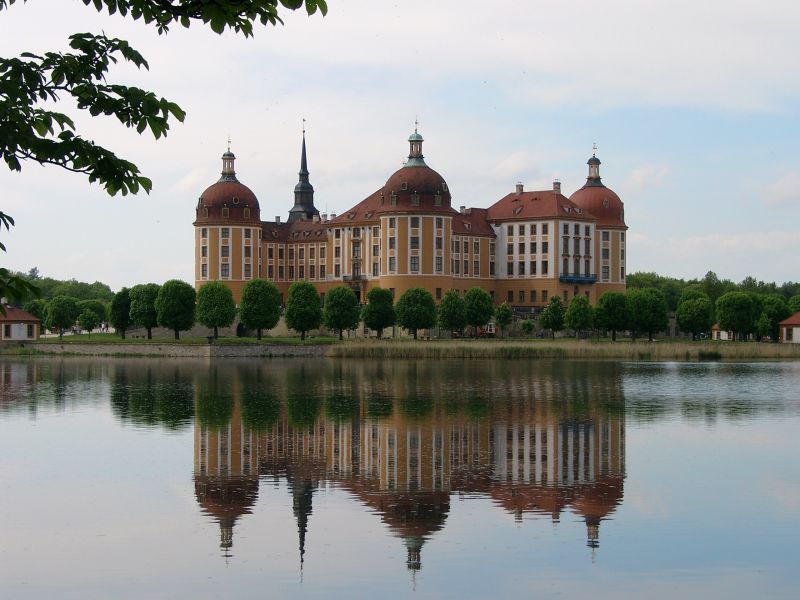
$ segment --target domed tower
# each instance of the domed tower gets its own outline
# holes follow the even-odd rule
[[[624,205],[618,195],[603,184],[600,175],[601,162],[596,156],[596,147],[592,157],[588,160],[589,174],[585,185],[571,196],[570,200],[597,219],[594,248],[595,272],[599,275],[596,292],[597,298],[607,291],[624,291],[626,286],[626,232],[628,228],[624,220]]]
[[[261,263],[259,254],[261,225],[259,203],[254,193],[237,179],[235,169],[235,156],[229,149],[222,155],[222,171],[220,179],[203,192],[197,202],[195,223],[195,287],[199,288],[204,282],[219,280],[229,285],[238,304],[243,285],[249,280],[259,276]]]

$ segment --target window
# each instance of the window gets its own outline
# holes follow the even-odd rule
[[[225,227],[223,228],[221,228],[221,237],[224,238],[228,238],[230,237],[229,232],[230,231],[229,228]]]
[[[542,245],[541,250],[542,254],[548,254],[549,252],[549,242],[542,242]]]
[[[478,276],[480,275],[479,260],[474,260],[473,263],[473,274],[474,276]]]
[[[359,228],[353,228],[352,233],[353,238],[360,238],[361,236],[361,229]]]
[[[203,208],[203,217],[208,218],[209,214],[208,208]]]
[[[390,198],[390,202],[391,206],[396,206],[397,202],[397,194],[394,192],[392,192]]]
[[[352,274],[354,278],[360,278],[361,274],[361,271],[360,262],[354,262],[352,266]]]
[[[601,251],[601,255],[602,259],[607,260],[609,259],[609,249],[607,248],[602,248]]]
[[[508,225],[507,228],[507,236],[512,237],[513,237],[513,225]]]
[[[319,268],[319,275],[320,279],[325,279],[326,275],[326,266],[324,265],[320,265]]]
[[[341,248],[338,246],[337,245],[334,249],[334,258],[338,259],[341,255]]]
[[[201,248],[201,257],[205,258],[206,257],[208,256],[208,247],[204,245]]]
[[[341,229],[335,229],[334,232],[334,238],[337,239],[341,239]]]
[[[454,260],[453,263],[453,268],[454,274],[460,274],[460,261],[458,260]]]
[[[489,266],[489,272],[490,276],[494,276],[495,274],[495,263],[494,261],[490,261]]]
[[[590,262],[588,259],[584,261],[584,273],[585,275],[589,275],[590,273]]]
[[[27,324],[27,338],[33,338],[35,333],[33,324]]]
[[[468,262],[469,261],[465,259],[463,262],[463,273],[464,275],[468,275],[469,271]]]
[[[207,239],[208,233],[208,232],[207,228],[202,228],[201,231],[201,238],[203,239]]]
[[[293,265],[290,265],[288,268],[288,276],[290,280],[293,280],[295,277],[295,270]]]
[[[603,231],[602,234],[602,241],[606,242],[609,241],[609,231]]]
[[[435,256],[435,271],[440,274],[443,270],[443,259],[441,256],[437,256],[436,258]]]
[[[569,272],[569,265],[568,258],[564,258],[562,262],[562,273],[564,274],[568,274]]]
[[[389,228],[391,229],[395,228],[396,219],[394,217],[390,217],[389,220]]]
[[[273,259],[273,247],[269,246],[271,247],[268,247],[268,259],[271,260]]]
[[[411,196],[411,205],[414,206],[419,206],[420,202],[420,198],[419,194],[415,193],[414,192]]]
[[[372,253],[373,257],[375,257],[379,255],[379,246],[378,244],[374,244],[372,247]]]
[[[273,279],[274,275],[274,267],[271,265],[269,265],[267,269],[267,276],[269,280]]]
[[[244,278],[246,279],[250,279],[251,277],[251,264],[247,262],[244,266]]]
[[[305,253],[304,250],[305,250],[304,247],[300,247],[302,248],[299,248],[299,258],[300,260],[304,260]]]
[[[228,278],[230,275],[230,265],[227,263],[222,263],[221,266],[221,277],[224,278]]]
[[[282,247],[280,247],[278,252],[278,256],[279,260],[283,260],[284,258],[284,248]]]
[[[246,218],[244,219],[250,218],[250,208],[246,207],[243,210],[243,218]]]
[[[223,218],[227,218],[229,215],[229,208],[227,207],[223,207],[222,210],[222,216]]]
[[[389,257],[388,267],[390,272],[392,272],[396,271],[396,259],[394,256],[390,256],[392,257]]]
[[[580,225],[578,224],[574,224],[573,230],[573,234],[577,236],[578,235],[580,234]]]
[[[289,261],[294,260],[295,253],[294,251],[294,247],[290,247],[288,253],[288,259],[291,260]]]
[[[326,247],[324,246],[320,246],[320,251],[319,253],[320,259],[325,259],[326,257]]]
[[[244,238],[247,239],[251,239],[251,230],[248,228],[247,227],[244,231]]]
[[[442,296],[442,288],[435,288],[435,296],[436,300],[441,300]]]
[[[309,249],[309,258],[313,260],[314,258],[315,260],[315,254],[316,248],[313,246],[312,245]]]
[[[441,237],[436,237],[435,240],[435,246],[436,250],[442,250],[443,248],[443,238]]]
[[[513,292],[512,290],[508,290],[507,293],[507,302],[513,302]]]
[[[590,235],[590,226],[586,225],[584,228],[584,233],[585,237],[589,237]]]
[[[542,235],[548,235],[549,225],[548,223],[543,223],[542,226]]]
[[[411,272],[418,272],[419,270],[419,257],[417,256],[411,256],[410,259],[410,268]]]
[[[507,244],[507,255],[509,256],[513,255],[514,252],[513,245],[514,244],[511,243]]]
[[[339,264],[335,264],[337,265],[334,265],[334,276],[337,278],[341,276],[341,267]]]
[[[523,261],[519,261],[518,264],[518,275],[522,276],[525,275],[525,262]]]
[[[563,290],[563,295],[564,303],[566,304],[568,303],[569,291],[567,290]]]
[[[453,242],[453,248],[455,253],[460,253],[460,241],[457,240]]]
[[[474,241],[473,244],[473,253],[475,254],[479,254],[480,252],[480,242],[478,241]]]
[[[602,266],[601,269],[601,277],[603,281],[607,281],[609,278],[609,267],[607,266]]]
[[[548,301],[548,290],[543,290],[542,293],[542,302],[545,303]]]
[[[419,248],[419,236],[411,236],[410,241],[410,248],[413,250],[418,250]]]
[[[620,238],[621,242],[624,242],[625,240],[625,232],[621,232],[620,234]]]
[[[541,274],[546,276],[549,272],[549,264],[547,260],[543,260],[541,263]]]
[[[435,227],[438,229],[442,229],[443,227],[443,221],[442,217],[436,217],[435,222]]]
[[[578,238],[573,238],[573,254],[580,254],[580,239]]]
[[[519,303],[525,303],[525,297],[526,295],[524,290],[519,290],[518,295],[518,299]]]
[[[491,241],[489,245],[489,254],[490,256],[494,256],[495,254],[495,242]]]
[[[244,249],[244,254],[245,258],[250,258],[251,256],[251,247],[249,246],[245,246]]]
[[[569,225],[566,223],[564,223],[563,226],[563,233],[564,235],[568,235],[569,233]]]
[[[530,228],[530,234],[531,236],[535,236],[537,233],[537,226],[536,224],[532,224]]]
[[[518,235],[523,236],[525,235],[525,226],[524,224],[520,224],[518,227]]]
[[[532,275],[536,275],[536,261],[532,259],[529,263],[529,274]]]
[[[389,249],[393,251],[396,247],[396,239],[395,237],[391,237],[389,238],[388,239],[389,245]]]
[[[532,303],[536,303],[536,290],[532,290],[530,293],[530,302]]]
[[[372,273],[373,277],[375,277],[379,276],[379,264],[377,263],[373,263],[372,266]]]
[[[374,226],[372,229],[372,233],[373,237],[379,237],[380,235],[380,229],[378,226]]]
[[[620,268],[620,277],[623,281],[625,278],[625,267],[623,266],[621,267]]]
[[[513,276],[513,262],[510,262],[510,260],[507,264],[507,275],[510,276],[508,277]]]
[[[580,260],[576,257],[574,260],[574,272],[576,275],[580,275]]]
[[[584,243],[584,253],[585,255],[589,255],[591,254],[590,249],[590,240],[585,238]]]
[[[299,277],[301,280],[305,279],[305,267],[304,265],[300,265],[298,269]]]
[[[621,260],[625,261],[625,249],[621,249],[620,254],[621,252],[620,256]]]
[[[204,262],[201,266],[201,277],[203,278],[207,278],[208,276],[208,265]]]
[[[284,268],[283,266],[279,266],[278,270],[278,274],[279,280],[283,280],[284,278],[285,273]]]
[[[353,244],[352,251],[352,255],[354,259],[358,259],[361,258],[361,247],[360,242],[354,242]]]
[[[222,246],[221,247],[221,257],[226,258],[224,257],[229,257],[230,253],[230,248],[228,245],[224,245]]]
[[[524,255],[525,253],[525,248],[526,246],[524,242],[520,242],[518,245],[518,252],[520,255]]]
[[[411,228],[418,228],[419,226],[419,217],[411,217],[410,220],[410,224]]]

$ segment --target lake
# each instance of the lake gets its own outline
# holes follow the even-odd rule
[[[800,592],[800,362],[672,363],[554,361],[191,360],[87,358],[0,358],[0,597],[5,598],[249,598],[344,597],[366,598],[649,597],[798,598]]]

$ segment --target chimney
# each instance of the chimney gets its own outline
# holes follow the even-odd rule
[[[330,215],[330,219],[333,220],[337,217],[336,213],[331,213]]]
[[[561,194],[561,184],[560,180],[557,179],[553,181],[553,191],[558,194]]]
[[[460,206],[459,208],[459,212],[462,214],[465,214],[466,207],[464,206]]]
[[[278,225],[280,225],[281,221],[281,217],[279,216],[275,216],[275,223]]]
[[[316,215],[313,215],[312,220],[313,223],[318,223],[320,222],[320,218],[318,214],[314,214]]]
[[[519,194],[523,193],[523,183],[521,182],[517,182],[516,185],[516,193]]]
[[[322,213],[321,218],[322,222],[327,222],[327,213]]]

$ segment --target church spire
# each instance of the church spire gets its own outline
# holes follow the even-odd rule
[[[301,159],[300,163],[299,180],[294,190],[295,202],[293,207],[289,212],[289,222],[304,219],[311,219],[320,212],[314,207],[314,189],[309,179],[309,173],[307,163],[307,155],[305,135],[305,127],[303,126],[302,136]]]

